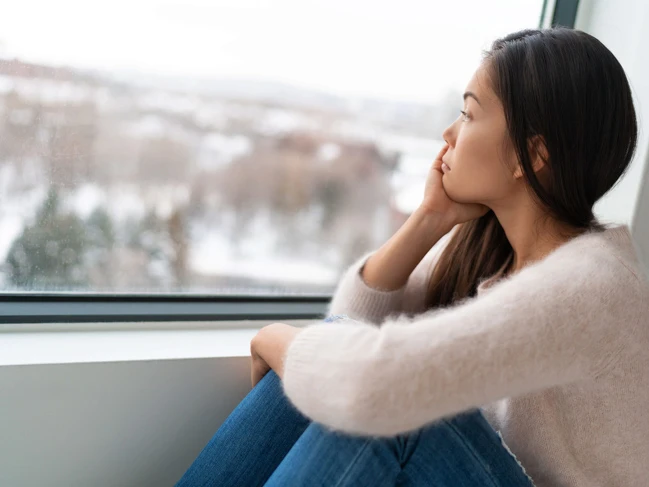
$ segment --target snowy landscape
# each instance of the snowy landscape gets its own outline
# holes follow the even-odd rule
[[[426,173],[441,146],[441,131],[455,116],[461,96],[452,93],[437,106],[372,99],[347,98],[274,83],[245,80],[196,80],[84,71],[7,59],[0,61],[0,286],[5,292],[28,291],[251,293],[330,293],[345,268],[363,253],[381,245],[402,223],[421,200]]]

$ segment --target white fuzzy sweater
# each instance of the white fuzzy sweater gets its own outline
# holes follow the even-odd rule
[[[542,259],[505,278],[496,275],[480,283],[477,296],[448,307],[425,311],[424,297],[431,266],[449,238],[441,239],[416,269],[403,289],[388,292],[369,288],[359,273],[370,254],[364,255],[344,275],[329,306],[329,314],[345,314],[352,318],[332,323],[313,323],[298,335],[286,353],[283,389],[293,404],[307,417],[337,431],[374,436],[396,435],[420,428],[437,419],[480,406],[493,427],[500,432],[537,486],[618,487],[649,486],[649,285],[627,226],[614,226],[602,232],[587,232],[564,244]]]

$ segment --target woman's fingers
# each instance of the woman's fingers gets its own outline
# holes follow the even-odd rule
[[[433,169],[437,169],[437,170],[441,171],[442,161],[444,154],[448,151],[449,145],[446,143],[439,152],[435,159],[433,163]]]

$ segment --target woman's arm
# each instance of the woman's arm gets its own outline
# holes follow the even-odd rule
[[[436,243],[452,229],[441,218],[439,214],[425,212],[418,210],[413,213],[396,233],[381,247],[372,256],[365,264],[362,275],[364,281],[369,287],[386,291],[394,291],[405,286],[412,272]]]
[[[604,253],[596,255],[592,249],[585,251],[557,252],[489,289],[485,295],[467,300],[454,307],[438,309],[411,320],[387,320],[380,329],[366,323],[348,322],[312,325],[302,330],[289,345],[283,368],[285,392],[296,407],[312,420],[346,432],[373,435],[393,435],[417,429],[436,419],[501,399],[577,380],[600,371],[603,365],[612,363],[625,339],[624,326],[631,326],[643,298],[633,276],[620,268],[616,259]]]
[[[420,210],[414,212],[397,232],[378,250],[364,255],[346,271],[338,285],[328,309],[328,315],[347,315],[354,319],[378,325],[390,314],[397,314],[403,311],[412,313],[423,312],[425,308],[425,292],[430,275],[433,258],[439,255],[441,248],[447,239],[442,239],[453,227],[447,223],[437,214]],[[408,309],[404,309],[404,303]]]

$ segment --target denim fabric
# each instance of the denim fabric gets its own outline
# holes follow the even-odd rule
[[[332,431],[315,422],[311,422],[295,409],[283,392],[279,377],[272,370],[252,390],[229,416],[175,487],[206,486],[233,487],[261,486],[276,487],[294,486],[299,487],[338,486],[363,487],[402,486],[475,487],[532,487],[532,482],[478,409],[451,418],[439,420],[417,431],[389,438],[349,435]],[[347,317],[328,317],[329,322]]]
[[[347,315],[341,314],[343,315],[332,315],[328,317],[323,320],[325,322],[334,322],[344,320],[351,320]]]

